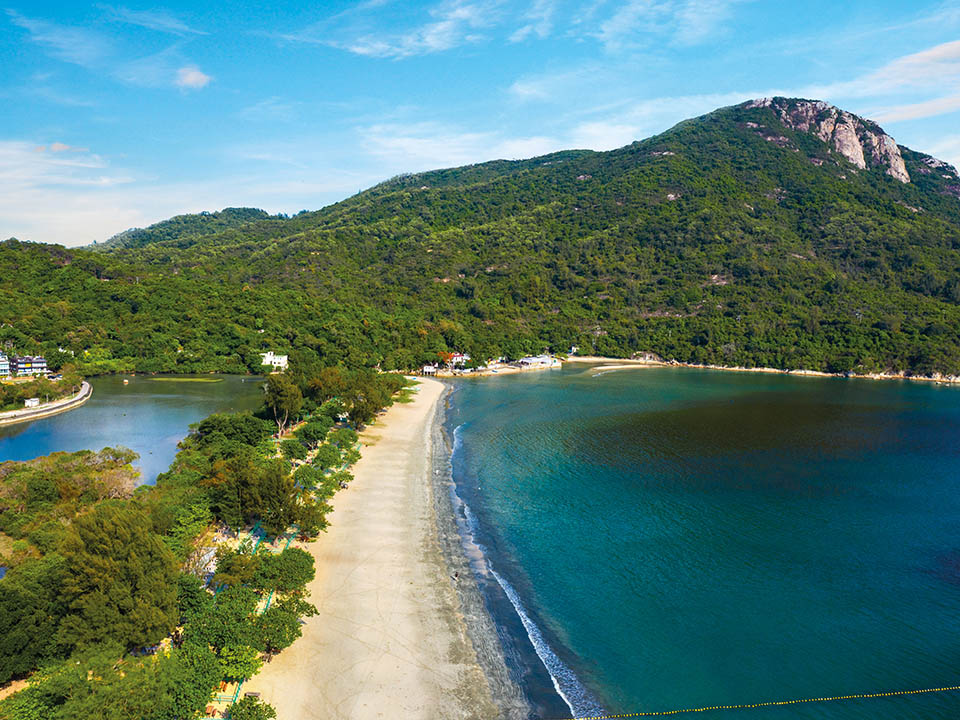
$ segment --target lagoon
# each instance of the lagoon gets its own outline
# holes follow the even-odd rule
[[[603,373],[583,365],[558,371],[479,379],[455,384],[446,425],[454,440],[453,471],[457,490],[490,571],[477,576],[503,635],[508,657],[542,717],[570,715],[550,697],[556,682],[577,714],[625,713],[960,685],[960,388],[919,383],[732,373],[676,368],[643,368]],[[745,710],[739,713],[754,720],[803,718],[893,720],[910,716],[933,720],[960,717],[960,692]],[[552,680],[529,637],[547,647]],[[698,714],[698,718],[728,717],[729,710]],[[513,603],[526,613],[522,623]]]
[[[27,460],[58,451],[99,450],[107,446],[125,446],[138,453],[142,482],[153,483],[158,474],[166,470],[175,456],[178,442],[188,434],[190,425],[215,412],[254,410],[262,403],[261,379],[250,376],[130,376],[125,386],[121,375],[91,378],[94,391],[90,400],[80,408],[58,415],[28,423],[0,428],[0,460]]]

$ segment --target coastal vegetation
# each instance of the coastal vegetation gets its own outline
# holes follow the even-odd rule
[[[28,686],[0,703],[0,718],[12,720],[89,717],[176,720],[199,717],[222,683],[240,683],[301,636],[303,619],[318,612],[308,601],[306,586],[314,577],[313,556],[291,542],[312,540],[326,527],[331,497],[352,479],[347,467],[358,459],[357,435],[347,408],[361,381],[387,406],[403,378],[310,367],[298,368],[285,378],[302,394],[302,406],[288,417],[294,429],[281,436],[266,406],[258,413],[214,414],[192,427],[169,470],[152,486],[137,486],[136,454],[123,449],[58,453],[31,461],[0,463],[0,563],[10,569],[0,584],[0,684],[29,675]],[[275,718],[268,704],[235,698],[233,718]],[[346,378],[339,387],[347,399],[331,395],[322,377]],[[283,451],[294,443],[299,449],[292,463]]]
[[[581,348],[582,353],[624,357],[643,352],[682,362],[843,372],[957,373],[960,369],[960,182],[953,168],[924,154],[900,148],[908,183],[876,167],[858,167],[814,133],[786,125],[773,108],[741,105],[687,121],[660,135],[608,152],[568,151],[523,161],[503,161],[397,177],[323,210],[284,218],[255,211],[181,217],[136,233],[138,240],[79,250],[9,241],[0,245],[0,340],[23,351],[44,351],[53,367],[65,360],[57,344],[73,354],[81,372],[258,372],[263,349],[318,355],[326,365],[411,369],[456,349],[479,359]]]

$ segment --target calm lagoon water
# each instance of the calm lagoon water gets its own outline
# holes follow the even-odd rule
[[[175,456],[177,443],[188,434],[190,425],[215,412],[253,410],[262,402],[261,380],[253,377],[217,376],[218,382],[176,381],[176,376],[135,376],[124,386],[122,376],[92,378],[93,397],[81,408],[41,420],[0,429],[0,460],[26,460],[58,451],[99,450],[107,446],[125,446],[141,455],[138,464],[144,482],[152,483],[158,474],[166,470]],[[211,376],[200,376],[205,380]]]
[[[549,695],[555,681],[579,715],[603,710],[620,713],[960,685],[960,388],[916,383],[810,378],[655,368],[600,373],[583,365],[562,370],[460,382],[452,395],[447,427],[454,437],[454,478],[488,562],[511,595],[487,572],[480,584],[506,636],[507,653],[543,716],[560,717],[570,711]],[[865,719],[960,718],[960,692],[940,694],[698,714],[702,717]],[[527,636],[533,636],[556,677],[551,681]],[[514,602],[527,614],[521,624]]]

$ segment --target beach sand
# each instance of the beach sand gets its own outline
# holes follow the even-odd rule
[[[308,547],[316,560],[317,576],[308,588],[320,614],[307,620],[301,637],[244,686],[243,692],[260,692],[262,699],[274,706],[282,720],[395,718],[432,720],[473,718],[487,720],[501,716],[469,635],[455,583],[438,541],[430,453],[438,404],[445,390],[442,382],[421,378],[412,402],[395,404],[361,435],[362,457],[353,469],[356,481],[334,498],[329,530]]]

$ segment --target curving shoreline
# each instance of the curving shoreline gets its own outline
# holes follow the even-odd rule
[[[35,408],[7,411],[0,414],[0,426],[7,426],[41,419],[77,408],[84,404],[92,395],[93,389],[90,383],[84,380],[78,393],[70,397],[52,402]]]
[[[902,373],[876,373],[858,374],[832,373],[821,371],[798,369],[784,369],[764,367],[746,367],[688,363],[650,359],[619,358],[600,356],[570,356],[562,362],[592,364],[611,363],[610,367],[596,368],[609,371],[639,367],[677,367],[695,369],[746,373],[779,374],[802,377],[842,378],[847,379],[892,380],[928,382],[940,384],[960,384],[960,375],[941,375],[929,376],[909,375]]]

